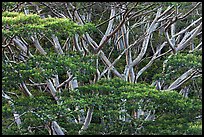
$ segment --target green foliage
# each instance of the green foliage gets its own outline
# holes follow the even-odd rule
[[[93,24],[89,23],[88,23],[83,26],[77,24],[67,18],[66,19],[62,18],[49,18],[41,19],[39,15],[35,14],[30,14],[26,15],[22,13],[14,12],[7,12],[7,11],[2,13],[2,25],[3,29],[2,31],[3,35],[7,36],[11,36],[14,35],[27,37],[33,35],[37,33],[43,33],[51,36],[51,34],[55,34],[57,36],[64,36],[62,35],[72,36],[77,33],[82,34],[86,32],[90,32],[94,30],[95,29]]]
[[[61,13],[67,10],[62,3],[50,3],[48,8],[40,2],[25,3],[11,2],[2,2],[2,30],[3,40],[2,45],[6,45],[10,38],[14,37],[23,38],[27,43],[31,42],[30,36],[37,34],[39,38],[40,43],[47,53],[46,55],[42,55],[36,54],[36,49],[29,44],[29,52],[35,55],[31,57],[25,57],[24,62],[17,59],[21,54],[17,47],[10,43],[4,48],[2,48],[2,90],[12,98],[12,102],[2,97],[2,134],[7,135],[45,135],[49,134],[44,125],[55,120],[60,126],[65,134],[70,135],[76,135],[83,125],[83,122],[76,123],[79,117],[85,117],[89,108],[94,108],[92,119],[88,129],[82,132],[83,135],[184,135],[202,135],[202,121],[196,116],[202,116],[202,102],[197,96],[201,97],[202,87],[202,77],[197,77],[193,78],[180,87],[182,88],[188,84],[190,91],[188,98],[184,98],[178,91],[158,90],[149,84],[156,80],[164,80],[164,85],[168,85],[185,72],[191,68],[201,70],[202,66],[202,56],[201,51],[188,52],[188,47],[180,53],[171,56],[168,60],[163,72],[163,63],[166,58],[166,55],[155,61],[150,68],[145,71],[141,76],[138,83],[129,83],[117,78],[111,79],[101,79],[95,83],[92,79],[96,78],[96,56],[89,54],[83,55],[73,51],[69,46],[67,51],[62,55],[54,53],[49,40],[52,34],[58,36],[60,44],[69,41],[72,48],[72,39],[75,34],[79,34],[79,37],[87,32],[90,34],[95,33],[91,36],[98,44],[101,40],[101,35],[106,29],[108,22],[99,27],[102,33],[96,30],[93,23],[87,23],[80,25],[67,18],[56,18],[54,14],[54,9]],[[174,5],[175,10],[179,5],[178,12],[182,15],[188,12],[195,4],[186,2],[164,2],[155,4],[146,11],[142,11],[140,15],[145,15],[145,22],[130,30],[129,42],[130,44],[146,32],[146,23],[151,22],[155,15],[156,11],[148,13],[148,10],[157,9],[157,6],[163,6],[162,12],[169,6]],[[46,85],[40,86],[29,86],[30,80],[36,83],[44,83],[56,73],[59,77],[60,83],[67,79],[67,70],[78,80],[79,87],[73,90],[66,88],[61,88],[59,93],[55,95],[60,99],[56,101],[47,89]],[[92,4],[73,3],[80,15],[91,12],[91,22],[97,23],[101,23],[108,18],[110,10],[105,10],[110,7],[109,3],[104,3],[99,9],[97,4],[90,10],[89,8]],[[184,19],[176,21],[176,33],[184,28],[194,20],[199,18],[199,12],[203,9],[197,9]],[[116,45],[111,43],[106,45],[102,52],[108,57],[111,63],[119,56],[122,51],[116,51]],[[161,45],[166,39],[164,35],[156,30],[151,37],[151,43],[152,48],[156,49],[155,45]],[[143,60],[134,68],[136,72],[142,68],[149,62],[152,55],[152,50],[149,46]],[[126,59],[125,53],[114,66],[121,75],[125,69]],[[28,98],[22,91],[19,83],[25,82],[29,90],[33,96]],[[142,10],[153,3],[139,2],[133,10],[135,12]],[[140,43],[131,48],[132,60],[138,56],[140,49]],[[19,113],[22,124],[18,127],[15,123],[13,113]],[[102,72],[107,66],[99,59],[99,71]],[[198,45],[202,40],[197,37],[192,40],[193,44]],[[130,26],[140,19],[136,18],[129,21]],[[25,15],[22,9],[28,9],[31,14]],[[120,20],[114,19],[114,26],[116,27]],[[166,46],[161,53],[166,52],[170,47]],[[130,9],[134,3],[129,3],[126,8]],[[150,112],[151,120],[146,119]],[[45,15],[45,19],[38,15]],[[144,113],[139,115],[139,110]],[[144,16],[141,16],[142,21]],[[85,48],[90,48],[90,45]],[[107,56],[111,53],[110,57]]]
[[[48,134],[43,130],[33,129],[33,132],[28,132],[28,126],[41,127],[47,122],[54,120],[58,121],[59,125],[66,130],[66,134],[77,134],[82,125],[74,123],[72,118],[77,118],[79,114],[85,115],[87,113],[80,113],[81,108],[82,109],[87,112],[88,107],[94,107],[94,113],[92,121],[89,127],[83,134],[131,134],[150,134],[154,135],[163,134],[192,134],[190,133],[200,134],[200,127],[193,123],[196,116],[200,114],[201,106],[201,102],[198,100],[187,99],[183,97],[175,91],[160,91],[156,90],[151,86],[147,84],[135,84],[126,82],[119,79],[114,79],[108,80],[103,79],[94,84],[81,86],[77,89],[72,91],[65,90],[60,94],[57,95],[61,97],[58,106],[52,98],[42,93],[34,98],[29,98],[21,97],[13,103],[16,105],[16,111],[20,114],[28,112],[20,117],[23,123],[21,133],[17,130],[12,134]],[[147,115],[146,112],[155,110],[155,121],[144,120]],[[132,111],[136,111],[141,108],[145,113],[141,118],[133,118]],[[12,112],[6,108],[7,108],[5,103],[3,103],[3,117],[12,117],[12,115],[5,115]],[[2,130],[5,134],[11,134],[11,129],[15,128],[15,124],[11,128]],[[77,105],[79,110],[74,110]],[[126,119],[121,119],[123,117]],[[121,110],[125,109],[125,111]]]
[[[42,96],[29,99],[27,98],[22,98],[18,100],[15,104],[18,112],[24,112],[29,110],[33,110],[40,115],[40,118],[47,121],[53,120],[57,120],[57,115],[60,111],[60,115],[66,117],[73,115],[76,117],[76,113],[70,112],[71,114],[66,110],[66,107],[81,106],[81,108],[86,108],[89,106],[93,106],[95,109],[96,117],[105,118],[103,127],[110,126],[110,129],[107,129],[107,133],[114,129],[113,134],[117,134],[121,130],[118,124],[121,123],[119,118],[121,114],[121,105],[125,107],[129,113],[125,112],[124,115],[130,116],[132,111],[141,108],[144,110],[156,110],[159,117],[155,122],[159,125],[156,126],[158,129],[153,131],[147,124],[147,128],[144,127],[146,133],[157,134],[157,130],[158,130],[166,125],[167,126],[163,132],[158,132],[161,134],[170,134],[172,131],[171,127],[168,122],[167,118],[171,117],[172,114],[177,119],[184,119],[179,122],[177,120],[177,124],[182,126],[192,121],[195,116],[198,115],[201,108],[200,102],[198,101],[187,99],[183,99],[181,95],[174,91],[157,91],[152,87],[145,84],[134,84],[125,82],[118,79],[113,79],[111,80],[102,80],[97,83],[93,85],[80,86],[77,90],[70,92],[69,96],[72,96],[73,98],[67,96],[62,96],[61,101],[64,102],[60,106],[48,101],[51,99]],[[174,131],[175,134],[184,134],[184,130]],[[93,133],[90,127],[85,134]],[[122,127],[129,129],[130,127],[126,128],[130,124],[124,125]],[[140,124],[136,121],[132,120],[134,124]],[[120,100],[126,99],[125,103]],[[167,115],[169,116],[166,118],[160,116],[165,116]],[[27,121],[29,126],[31,121]],[[141,99],[144,102],[139,103]],[[124,132],[124,133],[131,134],[128,132]],[[118,128],[114,128],[115,125]],[[98,122],[99,126],[101,126]],[[115,123],[116,125],[112,124]]]
[[[185,119],[181,118],[173,117],[167,114],[161,117],[160,118],[157,122],[155,121],[148,121],[144,122],[144,126],[147,127],[143,129],[142,132],[145,135],[157,135],[157,133],[159,133],[163,135],[189,135],[187,134],[201,135],[202,128],[197,125],[198,124],[193,124],[196,128],[193,129],[191,125],[192,125],[192,122],[187,123],[183,123],[183,122],[187,121]],[[182,122],[183,124],[181,124]]]
[[[100,118],[103,120],[103,127],[100,132],[104,132],[114,134],[118,134],[122,130],[127,129],[131,131],[125,131],[121,134],[142,134],[144,131],[138,131],[138,133],[130,132],[135,130],[135,126],[129,127],[129,122],[133,123],[133,125],[139,125],[145,121],[144,119],[136,120],[132,117],[131,112],[140,108],[145,111],[152,110],[156,110],[156,119],[150,124],[157,123],[159,126],[155,126],[154,130],[150,129],[148,125],[143,127],[146,133],[157,134],[171,134],[171,132],[174,134],[185,134],[186,130],[190,128],[189,126],[186,127],[185,125],[194,120],[196,116],[200,114],[201,106],[199,100],[184,99],[182,96],[175,91],[157,91],[152,87],[145,84],[134,84],[128,83],[118,79],[114,79],[110,80],[102,80],[97,83],[93,85],[88,85],[79,87],[77,91],[73,92],[73,96],[80,95],[79,98],[73,98],[75,103],[79,106],[86,108],[93,105],[95,114],[93,117]],[[172,129],[173,125],[169,126],[169,119],[173,119],[177,120],[176,125],[181,125],[181,130],[176,130]],[[126,116],[126,121],[122,121],[118,118],[122,115]],[[164,128],[162,132],[157,132],[156,128],[160,128],[158,127]],[[90,127],[85,134],[89,134],[92,130]],[[121,109],[123,109],[123,105],[127,112],[121,112]],[[98,134],[93,131],[92,134]],[[125,102],[121,101],[126,98]],[[106,130],[108,131],[104,131],[104,127]],[[108,127],[107,130],[105,127]],[[75,92],[79,92],[78,94]],[[118,125],[122,124],[122,126]]]
[[[17,3],[18,2],[2,2],[2,11],[8,11],[14,8]]]
[[[178,53],[174,55],[167,59],[168,60],[166,64],[165,62],[165,71],[164,71],[156,76],[156,74],[154,78],[158,78],[160,75],[160,79],[166,80],[165,81],[166,84],[170,84],[180,76],[188,70],[192,68],[196,70],[201,70],[202,68],[202,55],[200,51],[195,51],[192,53],[188,53],[182,52],[184,53]],[[161,69],[160,72],[162,71]]]
[[[5,62],[5,64],[3,64],[2,72],[3,89],[11,87],[23,81],[27,81],[30,77],[31,78],[36,82],[44,82],[55,74],[61,75],[66,74],[67,71],[69,71],[80,81],[86,81],[95,74],[96,70],[94,66],[96,57],[92,55],[88,55],[83,57],[81,54],[73,53],[69,52],[71,53],[66,53],[62,55],[56,54],[58,53],[48,53],[50,54],[45,56],[43,55],[36,55],[26,60],[26,62],[13,63]],[[13,71],[12,75],[10,72],[12,72]]]

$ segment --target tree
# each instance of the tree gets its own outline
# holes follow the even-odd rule
[[[167,2],[163,3],[141,2],[112,2],[108,3],[92,2],[79,3],[74,2],[2,2],[2,107],[3,115],[2,120],[3,134],[55,134],[59,135],[70,134],[201,134],[201,120],[202,68],[201,62],[202,38],[202,12],[202,2]]]

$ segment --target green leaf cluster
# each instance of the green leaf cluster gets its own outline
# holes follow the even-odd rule
[[[90,23],[88,23],[82,26],[83,25],[79,25],[76,23],[67,18],[46,18],[42,19],[39,15],[35,14],[31,14],[25,15],[24,13],[12,12],[8,12],[6,11],[2,13],[2,26],[3,30],[2,31],[3,35],[8,36],[12,36],[14,35],[27,37],[35,34],[38,33],[42,34],[42,33],[47,35],[50,36],[53,34],[55,34],[57,36],[72,36],[77,33],[82,34],[86,32],[90,32],[94,30],[94,25]]]
[[[62,55],[56,54],[58,53],[48,53],[50,54],[45,56],[43,55],[36,55],[28,59],[24,62],[14,63],[7,63],[3,64],[2,72],[3,78],[3,89],[5,86],[5,88],[10,85],[15,85],[23,81],[27,81],[30,78],[34,80],[36,82],[43,82],[48,79],[54,77],[52,76],[56,74],[59,75],[63,75],[67,73],[67,71],[72,72],[70,73],[76,77],[77,77],[78,81],[86,81],[90,79],[95,73],[96,72],[95,65],[94,67],[96,57],[92,55],[83,56],[79,54],[72,52],[74,53],[66,53]]]

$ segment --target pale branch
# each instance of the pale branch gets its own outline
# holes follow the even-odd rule
[[[29,97],[33,97],[33,96],[29,90],[28,89],[24,81],[23,83],[22,81],[21,85],[23,88],[27,96],[28,94]]]
[[[48,84],[46,83],[39,83],[27,84],[26,82],[26,85],[31,86],[43,86]]]
[[[113,25],[114,21],[114,17],[113,19],[109,20],[109,22],[105,33],[102,39],[101,40],[99,45],[101,45],[105,39],[107,35],[111,32]],[[111,9],[110,17],[111,19],[114,15],[115,17],[115,9],[113,6]]]
[[[44,50],[40,44],[38,39],[36,35],[32,36],[31,35],[32,42],[33,40],[34,45],[37,49],[42,55],[46,55],[47,54]]]
[[[175,37],[184,33],[190,28],[194,25],[200,21],[202,21],[202,17],[200,17],[200,18],[191,23],[191,24],[184,29],[182,30],[176,34],[172,35],[172,37]]]
[[[55,50],[58,54],[64,54],[58,39],[57,36],[56,37],[53,33],[52,36],[52,38],[54,42],[54,46]]]
[[[69,9],[67,3],[63,3],[65,4],[65,7],[67,11],[69,18],[73,19],[73,17],[70,10]]]
[[[124,23],[123,26],[121,29],[123,37],[124,45],[125,48],[129,47],[129,29],[127,28],[126,30],[126,26]],[[132,63],[132,58],[131,49],[128,49],[126,52],[126,64],[128,65]],[[134,67],[130,68],[130,72],[129,70],[130,75],[129,76],[130,82],[133,82],[135,78],[135,76],[133,68]],[[127,21],[127,25],[129,25],[129,21]]]
[[[48,8],[48,10],[49,8],[51,12],[56,16],[60,18],[61,17],[66,18],[65,15],[61,14],[63,13],[57,12],[59,11],[55,9],[44,2],[41,2],[41,4],[42,4]]]
[[[96,83],[99,79],[100,74],[99,67],[99,59],[97,57],[96,62],[96,73],[94,77],[94,80],[92,80]]]
[[[62,49],[66,49],[68,44],[70,40],[70,39],[71,38],[67,37],[66,41],[65,41],[63,46]]]
[[[174,5],[170,6],[168,6],[166,10],[158,17],[158,22],[159,20],[159,19],[172,10],[170,9],[173,9]]]
[[[7,92],[7,94],[10,94],[16,96],[18,99],[19,97],[20,96],[16,94],[18,93],[12,92]]]
[[[179,87],[184,83],[194,76],[197,72],[197,71],[191,68],[192,69],[190,69],[184,73],[178,78],[173,82],[172,83],[168,88],[167,90],[173,90]]]
[[[136,18],[134,17],[139,16],[143,14],[144,13],[140,14],[138,13],[142,13],[141,12],[146,10],[149,8],[150,8],[156,4],[152,4],[134,13],[130,13],[128,16],[129,19]],[[136,7],[138,3],[135,3],[137,4],[133,7]],[[151,12],[152,12],[152,11],[151,10]]]
[[[184,15],[180,17],[178,18],[182,20],[183,20],[191,13],[202,3],[200,2],[198,2],[195,6]]]
[[[72,3],[69,3],[69,4],[72,8],[74,11],[74,15],[79,22],[81,24],[85,24],[85,23],[79,15],[77,10],[75,6],[72,5]]]
[[[108,69],[107,67],[106,70],[105,70],[100,74],[99,79],[109,70],[113,67],[114,68],[115,63],[119,60],[126,51],[134,46],[140,42],[144,37],[143,36],[141,37],[132,44],[125,49],[114,61],[113,63],[108,65]],[[122,76],[121,78],[123,78]]]
[[[170,46],[170,47],[175,54],[176,52],[175,42],[173,45],[172,40],[173,39],[170,39],[169,35],[167,30],[166,29],[165,35]]]
[[[173,50],[171,49],[159,55],[154,59],[156,59],[160,58],[160,57],[165,55],[171,52]]]
[[[145,54],[149,43],[151,33],[155,30],[158,24],[157,22],[156,24],[156,22],[160,16],[161,12],[162,9],[160,7],[158,10],[155,18],[151,24],[147,29],[147,34],[148,34],[144,40],[142,46],[142,48],[137,58],[134,60],[133,61],[129,66],[130,66],[130,68],[138,64]]]
[[[169,14],[165,16],[164,17],[159,19],[158,22],[161,22],[166,20],[174,18],[172,16],[173,13],[175,13],[175,10],[173,11]]]
[[[195,52],[194,51],[199,49],[201,47],[202,49],[202,40],[194,49],[189,51],[189,53]]]
[[[93,50],[95,50],[98,46],[98,44],[92,39],[88,33],[86,33],[84,37],[86,38],[88,43],[92,46]]]
[[[145,18],[143,21],[137,22],[133,24],[130,28],[131,29],[129,29],[123,34],[126,34],[127,35],[132,29],[141,25],[145,23]],[[115,43],[116,46],[120,40],[123,36],[124,35],[120,35],[117,39]],[[117,34],[117,33],[116,32],[116,34]],[[127,38],[127,40],[128,40],[128,39]]]
[[[143,13],[137,14],[136,13],[139,13],[137,12],[132,15],[128,17],[127,21],[129,21],[130,19],[134,19],[134,18],[142,17],[142,16],[145,17],[147,15],[155,11],[157,11],[158,8],[156,8],[152,10],[150,10]],[[136,14],[136,15],[135,15]]]
[[[195,75],[191,78],[196,78],[201,77],[202,79],[202,74],[197,74]]]
[[[20,117],[20,115],[15,111],[14,107],[13,98],[12,100],[10,96],[8,96],[2,89],[2,97],[8,100],[8,102],[13,109],[13,114],[15,122],[17,125],[19,129],[20,127],[20,126],[22,123]]]
[[[100,51],[99,54],[100,58],[102,58],[106,65],[111,68],[111,69],[115,75],[121,78],[122,78],[122,75],[117,71],[115,67],[111,66],[111,63],[105,55],[104,52]]]
[[[89,53],[91,52],[88,50],[86,42],[83,38],[83,37],[84,36],[80,37],[80,41],[82,48],[84,52],[83,55],[85,56]]]
[[[54,44],[54,42],[44,34],[41,34],[41,36],[46,38],[53,46]]]
[[[111,55],[113,52],[115,48],[116,47],[112,47],[112,48],[108,56],[108,59],[110,59]]]
[[[29,45],[24,38],[20,37],[19,37],[22,42],[22,44],[23,42],[27,49],[27,55],[31,57],[32,57],[34,56],[30,53],[29,49]]]
[[[141,50],[139,54],[136,59],[132,60],[134,61],[128,66],[132,67],[138,64],[145,54],[149,43],[150,35],[149,33],[145,38],[143,42]]]
[[[173,18],[171,22],[170,20],[165,28],[166,31],[173,23],[174,23],[178,20],[182,20],[181,21],[187,17],[193,10],[195,10],[196,7],[202,3],[197,3],[197,5],[184,15],[182,17],[182,14],[177,15],[174,17]],[[177,8],[177,12],[178,14],[178,10]]]
[[[189,87],[187,86],[188,87],[185,86],[184,88],[180,90],[179,94],[180,94],[185,98],[187,98],[189,93]]]
[[[92,119],[93,112],[94,108],[93,107],[89,107],[87,113],[84,124],[83,125],[79,131],[79,135],[80,134],[85,130],[87,129]]]
[[[96,48],[98,47],[98,44],[90,37],[88,33],[85,33],[85,37],[91,46],[93,46],[94,51],[95,49]],[[80,15],[79,15],[77,10],[74,10],[74,15],[75,15],[79,23],[83,25],[85,24],[83,20],[81,19]],[[75,8],[70,2],[69,5],[74,9],[75,9]]]
[[[65,135],[63,131],[62,130],[62,129],[58,124],[56,121],[52,121],[51,124],[52,134],[55,135]]]
[[[25,53],[27,53],[27,47],[17,38],[13,38],[12,40],[15,44],[17,46]]]
[[[97,50],[99,46],[98,45],[90,36],[88,33],[85,33],[85,35],[87,39],[87,41],[88,41],[90,45],[92,45],[93,50],[96,51],[96,48]],[[107,63],[105,64],[109,66],[110,64],[111,66],[111,62],[110,62],[102,51],[101,50],[99,55],[103,60],[103,61]],[[82,24],[84,24],[84,23],[80,17],[77,11],[78,10],[74,11],[74,15],[77,17],[78,21]],[[119,77],[122,77],[120,73],[114,68],[112,70],[115,75]],[[74,9],[75,7],[70,3],[69,3],[72,8]]]
[[[126,19],[127,17],[134,8],[134,7],[130,9],[131,10],[126,11],[122,20],[119,24],[110,34],[104,36],[106,37],[104,38],[103,43],[102,41],[94,52],[97,53],[101,50],[108,40],[119,30],[126,21]]]
[[[186,42],[180,43],[179,43],[176,49],[176,51],[179,51],[187,47],[189,42],[195,37],[196,37],[196,36],[202,29],[202,22],[198,25],[200,26],[198,26],[193,30],[190,32],[190,37],[186,40],[184,41]]]
[[[81,53],[83,52],[83,48],[80,47],[79,40],[79,36],[80,35],[76,34],[74,36],[74,44],[77,51]]]
[[[13,101],[10,96],[8,96],[2,89],[2,97],[10,101]]]
[[[54,76],[54,78],[52,78],[54,86],[57,87],[59,86],[59,78],[57,74],[52,76]],[[57,89],[56,87],[57,92],[61,93],[60,89]]]
[[[165,41],[156,52],[153,56],[151,60],[150,60],[148,64],[139,71],[136,76],[136,81],[135,79],[136,83],[138,79],[141,74],[148,68],[153,64],[154,60],[156,60],[158,54],[163,48],[167,43],[166,41]]]
[[[122,13],[126,13],[124,12],[126,11],[122,12],[119,13],[106,20],[101,23],[97,25],[96,24],[96,28],[97,28],[103,25],[111,20],[112,20],[118,16],[124,14]]]
[[[46,82],[48,87],[49,87],[51,95],[53,96],[56,101],[58,101],[58,97],[56,95],[57,91],[54,86],[50,79],[49,78]]]
[[[57,86],[56,89],[57,90],[66,84],[70,82],[73,78],[73,76],[70,77],[66,80]]]
[[[78,88],[78,83],[76,77],[72,77],[74,78],[71,80],[71,89],[74,89]]]
[[[172,37],[175,33],[176,27],[176,23],[173,23],[171,26],[171,35]],[[171,41],[173,44],[174,46],[176,44],[176,40],[173,36],[171,39]]]

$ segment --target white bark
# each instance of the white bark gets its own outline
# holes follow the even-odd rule
[[[144,112],[140,107],[137,111],[137,116],[138,120],[141,116],[144,116]]]
[[[18,127],[22,124],[19,114],[15,113],[14,114],[13,113],[14,117],[16,123]]]
[[[125,74],[128,73],[126,71],[130,69],[125,69],[123,74],[118,73],[117,70],[116,71],[114,67],[113,67],[116,62],[120,60],[119,59],[123,56],[122,55],[127,52],[128,49],[130,49],[143,39],[143,37],[141,37],[141,38],[137,40],[132,44],[127,47],[114,61],[112,64],[111,64],[109,60],[105,57],[103,57],[107,59],[105,60],[108,67],[108,68],[105,69],[101,74],[99,78],[100,79],[108,70],[112,68],[114,73],[114,70],[116,75],[117,73],[117,76],[123,79],[124,79],[124,74]],[[104,54],[101,50],[99,53],[99,57],[101,53],[103,56]]]
[[[161,14],[162,7],[161,9],[160,7],[157,11],[157,13],[155,18],[149,27],[149,23],[147,23],[147,32],[146,30],[147,35],[146,35],[142,45],[141,51],[140,52],[136,59],[133,60],[132,63],[126,66],[124,72],[126,82],[128,80],[128,76],[130,72],[130,71],[132,68],[133,67],[137,65],[138,65],[138,64],[142,59],[145,54],[146,53],[150,38],[152,34],[150,33],[154,32],[158,25],[157,21],[159,17],[163,16],[165,14],[163,13]]]
[[[55,50],[58,54],[63,54],[63,51],[60,44],[58,39],[57,36],[56,36],[53,34],[52,33],[52,38],[54,42],[54,46]]]
[[[155,119],[155,110],[153,110],[153,112],[151,110],[150,111],[148,111],[148,115],[146,116],[145,121],[147,121],[147,120],[154,120]],[[152,114],[151,114],[152,113]]]
[[[55,78],[52,78],[55,88],[56,87],[59,85],[59,79],[58,75],[54,75]]]
[[[194,25],[198,22],[202,20],[202,17],[201,17],[195,21],[188,26],[187,27],[176,34],[172,35],[172,37],[175,37],[180,35],[184,33]]]
[[[33,96],[28,89],[24,82],[21,83],[21,84],[24,90],[29,97],[33,97]]]
[[[59,89],[60,88],[72,80],[73,76],[71,75],[69,78],[57,86],[56,89]]]
[[[13,38],[14,43],[25,53],[27,53],[27,48],[22,42],[21,43],[19,39],[15,38]]]
[[[72,73],[68,72],[67,71],[69,78],[71,78],[70,82],[71,80],[70,84],[70,88],[73,90],[77,88],[78,88],[78,83],[76,77],[72,77],[74,76],[70,74]],[[79,106],[76,106],[75,109],[75,111],[78,111],[82,113],[78,115],[78,121],[75,119],[73,120],[77,123],[78,123],[79,120],[79,123],[83,123],[84,121],[84,116],[85,118],[84,114],[84,110],[82,108],[81,110]]]
[[[202,29],[202,22],[198,25],[200,26],[198,26],[193,30],[189,33],[189,35],[190,37],[186,40],[183,42],[181,42],[179,43],[177,49],[176,47],[176,51],[179,51],[187,47],[189,42],[195,37],[196,37],[196,36]]]
[[[14,120],[18,127],[19,129],[20,127],[20,126],[22,123],[20,117],[21,116],[17,113],[16,112],[14,108],[13,112]],[[8,96],[2,89],[2,97],[8,100],[8,102],[11,106],[13,109],[14,105],[13,101],[10,96]]]
[[[147,26],[147,35],[144,40],[142,46],[142,48],[138,56],[130,65],[130,67],[132,67],[138,64],[141,60],[145,54],[149,43],[150,37],[152,32],[155,31],[155,30],[158,25],[157,21],[158,19],[161,15],[160,16],[161,12],[161,8],[159,8],[156,15],[155,19],[153,21],[150,26]]]
[[[79,35],[77,34],[74,35],[74,40],[76,48],[79,52],[82,52],[83,51],[79,44]]]
[[[172,41],[172,38],[171,40],[167,31],[166,30],[165,35],[170,46],[173,51],[175,50],[175,42]]]
[[[130,82],[134,82],[135,76],[135,74],[133,68],[134,67],[130,68],[130,72],[129,70],[130,76]],[[131,50],[130,48],[127,52],[127,57],[128,65],[132,63],[132,59]],[[127,47],[129,47],[129,28],[125,31],[126,33],[126,39]],[[129,20],[127,23],[129,27]]]
[[[194,49],[189,51],[189,53],[190,53],[200,48],[200,46],[202,50],[202,40]]]
[[[46,55],[47,54],[44,50],[40,44],[38,39],[36,35],[32,36],[31,35],[32,42],[33,40],[34,45],[42,55]]]
[[[84,130],[86,130],[87,129],[91,121],[93,112],[94,109],[92,108],[88,108],[87,114],[85,120],[85,121],[82,127],[79,132],[80,135]]]
[[[81,23],[83,26],[84,22],[79,15],[77,11],[78,10],[74,10],[74,15],[77,19],[80,25]],[[70,2],[69,5],[73,8],[71,9],[76,9]]]
[[[196,72],[194,69],[189,69],[188,71],[183,74],[178,78],[169,86],[167,90],[173,90],[179,87],[180,86],[192,77]]]
[[[148,64],[139,71],[136,76],[136,81],[137,81],[140,75],[148,68],[149,68],[157,57],[157,56],[159,53],[167,43],[166,41],[165,41],[156,52],[153,56],[151,60],[150,60]]]
[[[114,19],[113,17],[115,16],[115,7],[111,7],[111,13],[110,13],[110,18],[111,20],[109,20],[108,26],[106,30],[105,34],[101,40],[99,45],[101,45],[104,41],[109,33],[110,34],[110,32],[112,31],[112,27],[113,27]],[[112,19],[111,18],[112,18]]]
[[[52,121],[51,126],[53,134],[54,135],[65,135],[61,128],[56,121]]]
[[[54,75],[55,78],[52,78],[54,86],[56,87],[57,92],[61,93],[61,90],[57,88],[59,85],[59,79],[58,75]]]
[[[114,74],[119,77],[122,78],[122,76],[115,68],[114,66],[113,68],[113,66],[109,60],[107,58],[104,53],[105,52],[100,51],[99,54],[100,58],[101,57],[108,67],[110,67]]]
[[[84,38],[87,38],[87,42],[88,41],[90,45],[93,45],[91,46],[95,49],[94,50],[98,48],[99,46],[90,36],[87,32],[85,35],[86,37]],[[111,63],[108,59],[103,52],[103,51],[100,50],[99,56],[101,57],[106,64],[106,65],[110,66],[111,64]],[[77,19],[79,23],[83,25],[84,23],[80,17],[76,9],[74,13],[74,14]],[[121,74],[114,68],[111,69],[113,73],[117,76],[122,78]],[[75,8],[70,2],[69,4],[74,10]],[[113,13],[115,14],[114,12],[116,11],[112,10],[112,15]],[[110,29],[108,29],[107,32],[107,34],[109,30],[110,32]],[[110,26],[111,28],[111,24],[112,24],[110,21]]]
[[[173,23],[171,26],[171,36],[172,36],[175,34],[176,24],[177,23]],[[176,39],[173,37],[172,37],[171,41],[174,46],[176,43]]]
[[[50,79],[49,78],[46,82],[49,88],[52,95],[57,102],[58,98],[56,96],[57,91],[54,86]]]
[[[98,47],[98,44],[92,39],[88,33],[87,32],[84,36],[85,39],[87,39],[87,42],[91,45],[94,50]]]
[[[71,81],[71,89],[74,89],[78,87],[78,83],[76,77],[74,77]]]

